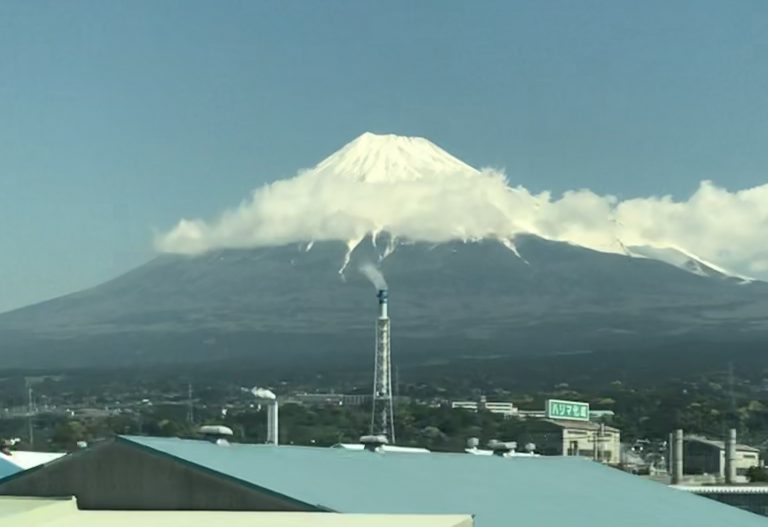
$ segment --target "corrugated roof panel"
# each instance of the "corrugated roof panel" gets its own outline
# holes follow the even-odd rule
[[[475,514],[477,527],[508,527],[512,525],[554,525],[566,522],[569,526],[678,527],[682,524],[718,527],[725,525],[766,526],[765,519],[729,506],[645,480],[587,460],[571,457],[509,458],[455,454],[414,455],[398,453],[373,453],[340,449],[236,444],[220,446],[204,441],[165,438],[125,437],[126,441],[160,452],[318,507],[348,513]]]
[[[7,461],[25,470],[43,464],[53,461],[65,455],[64,453],[43,452],[29,451],[18,451],[14,450],[7,454],[0,452],[0,459]]]
[[[11,475],[21,471],[22,470],[20,467],[6,459],[0,457],[0,479]]]

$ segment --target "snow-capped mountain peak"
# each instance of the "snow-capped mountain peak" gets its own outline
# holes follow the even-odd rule
[[[548,192],[534,194],[523,187],[511,185],[503,171],[474,168],[424,138],[364,133],[309,169],[299,171],[294,177],[278,180],[256,189],[249,199],[211,221],[182,219],[175,228],[159,237],[156,245],[162,252],[199,254],[213,249],[259,247],[333,240],[346,242],[385,232],[402,241],[436,243],[455,241],[508,240],[512,247],[517,236],[529,235],[603,252],[659,260],[701,276],[742,278],[691,254],[699,254],[720,264],[746,269],[751,268],[729,248],[730,259],[721,259],[720,252],[685,234],[688,223],[706,225],[715,230],[707,214],[671,230],[664,222],[685,216],[677,211],[672,219],[657,219],[660,210],[669,208],[669,199],[633,199],[622,202],[585,190],[564,192],[561,196]],[[718,191],[705,184],[699,194],[709,199]],[[638,246],[631,250],[626,245]]]
[[[380,135],[366,132],[322,161],[310,172],[321,179],[348,180],[370,183],[393,183],[424,180],[434,181],[454,177],[475,177],[479,171],[453,156],[425,138],[401,136],[390,134]]]

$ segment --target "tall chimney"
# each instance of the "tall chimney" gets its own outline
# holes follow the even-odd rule
[[[683,429],[676,429],[673,434],[672,455],[672,484],[680,484],[683,479]]]
[[[388,309],[387,311],[388,303],[388,292],[385,288],[378,291],[377,296],[379,300],[379,319],[388,319]]]
[[[725,483],[731,485],[736,483],[736,428],[730,428],[725,443]]]
[[[376,325],[375,358],[371,424],[369,436],[384,436],[393,445],[395,441],[394,418],[394,406],[392,390],[391,359],[390,332],[390,321],[387,310],[388,294],[387,289],[380,289],[377,294],[379,306],[379,314]]]

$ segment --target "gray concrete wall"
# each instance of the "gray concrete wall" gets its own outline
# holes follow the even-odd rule
[[[711,499],[757,514],[764,516],[768,516],[768,494],[731,493],[708,494],[699,494],[703,497]]]
[[[95,510],[216,510],[283,511],[312,510],[268,493],[188,465],[180,461],[115,440],[63,458],[49,465],[0,483],[0,495],[48,497],[77,496],[79,508]]]

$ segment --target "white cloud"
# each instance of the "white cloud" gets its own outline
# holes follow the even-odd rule
[[[510,187],[503,173],[491,170],[475,171],[423,139],[396,138],[396,142],[408,139],[407,147],[424,150],[429,144],[430,168],[421,167],[408,177],[384,178],[382,168],[392,166],[392,156],[371,162],[369,152],[361,152],[360,138],[312,169],[290,179],[277,181],[257,189],[248,200],[212,221],[182,220],[172,229],[155,240],[159,251],[193,254],[216,248],[244,248],[307,241],[358,239],[370,232],[387,231],[399,237],[415,240],[438,242],[450,239],[507,238],[526,232],[603,251],[621,252],[622,244],[680,248],[718,265],[754,276],[768,277],[768,184],[732,193],[705,180],[687,200],[677,201],[668,196],[630,199],[625,201],[584,190],[572,191],[555,198],[549,192],[536,195],[521,187]],[[339,177],[338,166],[344,169],[344,177]],[[354,177],[356,168],[366,173]],[[404,148],[400,142],[391,147]]]
[[[629,244],[646,244],[658,246],[678,246],[720,265],[750,274],[765,276],[768,269],[768,184],[732,193],[705,180],[688,200],[675,202],[671,197],[630,199],[616,205],[616,217],[620,224],[622,240]]]

